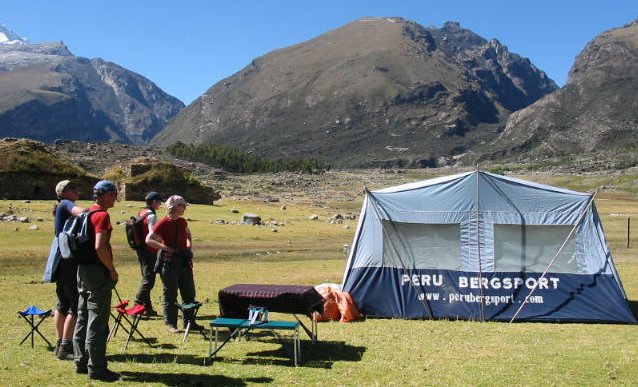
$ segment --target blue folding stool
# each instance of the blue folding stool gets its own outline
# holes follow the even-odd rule
[[[49,346],[53,346],[46,338],[38,329],[39,325],[48,317],[52,314],[52,310],[42,310],[35,306],[31,305],[23,311],[17,311],[18,315],[20,316],[30,325],[31,329],[29,333],[24,337],[20,343],[21,346],[30,336],[31,338],[31,347],[34,348],[34,338],[36,332],[40,337],[46,341]],[[38,315],[39,319],[36,323],[35,317]]]

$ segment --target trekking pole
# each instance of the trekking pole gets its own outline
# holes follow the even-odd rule
[[[120,298],[119,292],[118,292],[116,287],[114,287],[113,290],[114,290],[119,302],[121,303],[122,301],[121,296]]]

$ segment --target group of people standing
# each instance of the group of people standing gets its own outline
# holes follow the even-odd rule
[[[53,240],[44,276],[44,281],[56,283],[57,304],[54,319],[58,339],[54,353],[60,360],[74,360],[77,374],[88,374],[90,379],[105,381],[115,381],[120,379],[121,375],[108,369],[106,355],[112,292],[119,279],[110,242],[113,229],[108,211],[116,202],[118,194],[116,185],[108,180],[100,180],[93,188],[94,203],[86,210],[75,204],[79,197],[78,186],[71,181],[63,180],[57,184],[55,189],[58,201],[54,211],[55,236]],[[164,200],[158,192],[149,192],[146,196],[146,206],[141,212],[147,232],[144,249],[136,250],[142,277],[134,303],[144,305],[146,316],[156,316],[157,312],[153,308],[150,294],[155,284],[156,272],[160,274],[163,284],[163,318],[169,332],[176,333],[178,316],[177,295],[178,289],[184,303],[195,303],[195,289],[192,260],[192,238],[187,222],[183,217],[188,204],[183,197],[176,195],[170,196],[165,203],[167,215],[159,219],[156,213]],[[58,243],[58,236],[63,229],[66,219],[89,210],[90,242],[89,256],[81,258],[81,263],[61,258]],[[194,316],[188,314],[184,316],[184,326],[190,322],[191,329],[204,329],[194,321]]]

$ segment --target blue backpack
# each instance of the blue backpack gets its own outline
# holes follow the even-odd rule
[[[90,220],[90,215],[101,210],[94,211],[84,212],[77,216],[72,216],[66,220],[63,229],[58,236],[59,249],[62,259],[69,260],[82,264],[89,264],[97,262],[97,256],[95,249],[91,242],[95,239],[90,235],[94,232]]]

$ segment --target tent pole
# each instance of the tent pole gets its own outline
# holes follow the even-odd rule
[[[516,318],[522,309],[527,303],[529,299],[536,289],[537,289],[541,279],[544,279],[552,265],[553,265],[559,256],[578,226],[584,218],[585,215],[589,210],[594,202],[594,199],[598,192],[597,189],[592,195],[589,202],[585,208],[582,212],[574,225],[557,252],[553,258],[543,272],[533,287],[525,298],[525,299],[509,322],[512,323]]]
[[[481,321],[485,321],[483,286],[482,275],[483,277],[482,268],[480,245],[480,201],[479,185],[480,172],[479,165],[477,162],[476,167],[476,221],[477,243],[477,256],[479,268],[479,288],[481,296],[480,309],[480,313]]]

